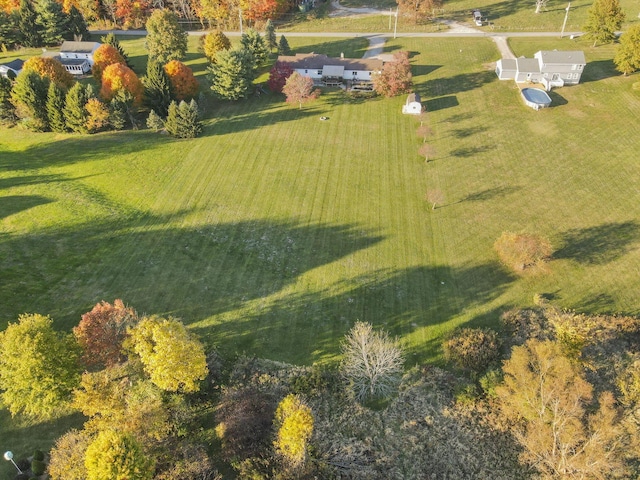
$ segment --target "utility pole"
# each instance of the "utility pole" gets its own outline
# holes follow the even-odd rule
[[[566,10],[566,13],[564,19],[560,38],[563,38],[565,28],[567,21],[571,3],[569,1],[569,3],[565,10]]]
[[[239,6],[239,15],[240,31],[241,36],[243,33],[243,23],[242,14],[242,10]]]
[[[392,12],[392,8],[390,8],[389,19],[389,25],[388,29],[391,30],[391,22]]]

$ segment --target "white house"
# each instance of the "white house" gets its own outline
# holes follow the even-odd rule
[[[312,78],[315,83],[331,86],[343,85],[346,81],[349,85],[364,84],[371,84],[372,74],[382,71],[383,61],[378,59],[353,59],[341,57],[337,58],[330,57],[320,54],[310,53],[308,54],[297,54],[293,56],[279,56],[277,61],[289,64],[294,70],[304,76]]]
[[[534,58],[500,59],[496,65],[496,74],[500,80],[512,79],[519,83],[529,82],[534,83],[542,83],[548,91],[553,87],[574,84],[578,84],[587,61],[582,51],[554,51],[539,51],[534,54]]]
[[[24,61],[20,59],[17,59],[10,62],[0,65],[0,76],[12,79],[16,77],[22,70]]]
[[[416,93],[412,93],[408,95],[405,103],[402,108],[402,113],[405,114],[416,115],[420,115],[422,111],[422,107],[421,100],[420,96]]]
[[[64,41],[60,48],[59,59],[68,72],[75,75],[82,75],[90,72],[94,62],[93,55],[97,49],[101,44],[97,42],[86,42]]]

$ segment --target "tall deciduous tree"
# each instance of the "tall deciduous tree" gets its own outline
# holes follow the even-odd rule
[[[87,432],[73,429],[57,439],[50,453],[47,472],[51,480],[87,480],[87,475],[86,469],[84,462],[86,450],[91,440]]]
[[[561,346],[551,341],[530,340],[524,345],[513,348],[511,358],[503,365],[504,383],[496,389],[504,413],[520,421],[512,431],[524,448],[523,459],[551,478],[624,478],[625,434],[616,411],[613,396],[607,391],[598,398],[598,408],[594,408],[593,387],[586,381],[578,363],[570,360],[563,355]]]
[[[165,65],[164,69],[169,79],[175,99],[180,100],[190,99],[196,96],[199,89],[199,84],[191,69],[183,63],[177,60],[172,60]]]
[[[408,52],[404,51],[400,51],[393,54],[393,61],[385,63],[380,73],[373,73],[372,78],[374,88],[377,93],[385,96],[390,97],[403,93],[411,92],[412,82],[411,65],[410,67]]]
[[[241,36],[241,45],[253,55],[257,67],[261,66],[265,62],[268,57],[268,49],[264,39],[256,29],[249,29]]]
[[[131,351],[139,357],[145,371],[155,385],[164,390],[175,392],[194,392],[199,390],[201,381],[206,377],[208,371],[204,349],[200,341],[191,334],[182,323],[175,319],[145,318],[134,327],[129,329],[129,337],[125,343]]]
[[[278,10],[278,4],[277,0],[238,0],[243,13],[243,17],[252,22],[259,22],[264,21],[270,18],[275,18]]]
[[[23,120],[25,125],[30,129],[36,131],[45,131],[48,127],[48,121],[46,105],[49,81],[33,71],[23,72],[17,77],[12,89],[11,101],[14,106],[17,117]]]
[[[289,63],[277,61],[271,69],[269,79],[267,84],[271,91],[277,93],[281,93],[284,86],[287,80],[294,72],[294,70]]]
[[[146,45],[149,52],[149,56],[155,61],[165,64],[173,59],[180,60],[185,56],[187,48],[187,34],[178,23],[176,15],[168,10],[158,9],[153,12],[146,24],[147,35],[146,40]]]
[[[211,62],[215,62],[216,53],[222,50],[228,50],[231,48],[231,44],[229,40],[225,34],[221,30],[216,30],[205,35],[203,42],[203,50],[207,59]]]
[[[65,92],[59,86],[52,82],[49,86],[47,100],[47,113],[49,126],[52,131],[60,133],[66,131],[66,123],[64,115],[65,99]]]
[[[30,58],[24,63],[23,68],[24,72],[32,71],[54,83],[66,90],[72,86],[75,82],[72,76],[64,67],[61,62],[53,58],[47,57],[39,57],[35,56]]]
[[[614,61],[617,69],[625,75],[628,75],[640,69],[640,25],[637,24],[630,27],[620,38],[620,43],[616,50]]]
[[[107,66],[117,63],[126,64],[124,57],[120,53],[117,48],[109,44],[104,43],[98,47],[94,53],[94,63],[92,69],[92,75],[99,84],[102,79],[102,73]]]
[[[87,447],[85,458],[85,465],[87,472],[87,477],[92,480],[149,480],[153,479],[154,467],[153,461],[145,455],[140,445],[132,435],[111,430],[106,430],[99,433],[97,437]]]
[[[319,89],[314,89],[313,80],[309,77],[304,76],[294,71],[286,80],[284,87],[283,86],[282,91],[286,96],[286,102],[291,103],[298,103],[301,110],[303,104],[318,97],[320,93]]]
[[[211,84],[211,88],[215,96],[222,99],[229,100],[237,100],[246,96],[252,84],[255,73],[255,61],[251,53],[244,49],[222,50],[216,54],[216,61],[209,68]]]
[[[361,401],[371,398],[385,398],[391,395],[399,383],[403,367],[403,357],[401,349],[383,331],[374,331],[370,324],[363,322],[357,322],[347,335],[342,346],[344,358],[342,367],[345,377],[351,382],[356,398]]]
[[[495,242],[494,247],[502,263],[518,273],[520,273],[528,269],[539,267],[549,260],[553,251],[552,246],[548,240],[541,236],[533,234],[508,232],[504,232]]]
[[[598,43],[610,43],[614,41],[616,37],[616,31],[619,31],[625,18],[625,15],[620,6],[619,0],[595,0],[591,7],[589,8],[587,22],[583,28],[588,38],[594,39],[594,46]]]
[[[144,104],[163,117],[167,116],[169,105],[173,99],[172,86],[168,76],[163,66],[157,62],[151,61],[147,63],[147,74],[143,81],[145,89],[144,92]]]
[[[311,409],[298,395],[290,394],[283,399],[278,406],[275,415],[275,425],[277,432],[275,445],[278,452],[283,458],[288,466],[296,469],[304,465],[307,457],[308,443],[313,432],[314,425],[314,421]]]
[[[127,91],[132,96],[133,100],[134,106],[141,106],[144,90],[142,83],[134,72],[124,64],[116,63],[106,67],[102,76],[102,86],[100,92],[101,97],[107,102],[112,100],[118,91],[123,90]]]
[[[20,316],[18,323],[10,323],[5,331],[0,334],[0,387],[2,400],[12,415],[21,414],[37,418],[49,418],[68,405],[73,388],[77,386],[79,379],[78,348],[71,336],[54,331],[51,318],[36,314],[26,315]]]
[[[116,299],[113,304],[103,301],[95,305],[91,311],[83,314],[81,320],[77,326],[73,328],[73,332],[79,344],[83,350],[83,362],[88,367],[107,367],[126,360],[122,350],[122,344],[126,334],[126,329],[136,323],[138,319],[136,312],[131,308],[125,306],[122,300]]]

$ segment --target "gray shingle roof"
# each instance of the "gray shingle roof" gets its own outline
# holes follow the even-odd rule
[[[369,71],[378,71],[382,69],[383,63],[380,59],[363,59],[335,58],[320,54],[311,53],[309,54],[297,54],[294,56],[279,56],[278,61],[290,64],[292,68],[305,69],[322,69],[325,65],[334,66],[341,66],[346,70]]]
[[[544,64],[548,65],[551,64],[560,64],[564,65],[571,64],[586,64],[586,60],[583,51],[559,51],[556,50],[552,51],[539,51],[535,56],[540,56]]]
[[[97,42],[82,42],[64,41],[60,48],[60,52],[69,53],[90,53],[94,51],[100,44]]]
[[[540,73],[540,68],[538,60],[533,58],[525,58],[521,57],[516,59],[518,72],[523,73],[523,72],[528,73]]]

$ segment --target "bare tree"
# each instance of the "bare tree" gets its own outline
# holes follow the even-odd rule
[[[433,131],[429,126],[425,124],[422,124],[417,128],[416,133],[418,136],[423,138],[423,143],[426,143],[426,139],[432,135]]]
[[[418,152],[419,155],[425,157],[425,163],[428,163],[430,157],[432,157],[435,153],[435,149],[432,145],[425,143],[423,143]]]
[[[536,0],[536,8],[535,13],[537,14],[541,12],[543,8],[546,8],[546,3],[547,5],[548,0]]]
[[[437,205],[443,203],[445,199],[444,193],[438,189],[433,189],[426,192],[425,198],[428,202],[432,204],[432,210],[435,210]]]
[[[361,401],[371,398],[386,398],[391,395],[399,383],[403,367],[403,353],[393,340],[389,338],[387,333],[382,331],[374,331],[369,323],[357,322],[347,335],[342,346],[344,358],[343,363],[343,373],[352,385],[356,398]]]

